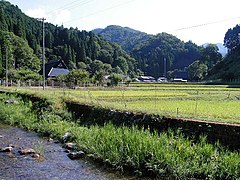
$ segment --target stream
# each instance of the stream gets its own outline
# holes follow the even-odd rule
[[[0,180],[57,180],[59,179],[64,180],[64,179],[71,180],[105,180],[112,179],[110,180],[125,179],[137,179],[133,177],[124,176],[119,173],[115,171],[112,172],[107,170],[102,167],[93,164],[83,159],[79,160],[71,160],[67,155],[61,144],[53,141],[48,141],[47,139],[41,138],[34,132],[28,132],[18,128],[6,125],[0,124],[0,149],[9,146],[13,146],[12,152],[0,152]],[[43,157],[38,159],[34,159],[31,155],[20,155],[18,151],[22,148],[32,148],[37,150],[41,152]]]

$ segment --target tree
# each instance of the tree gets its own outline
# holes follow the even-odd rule
[[[79,51],[76,52],[78,52],[77,55],[77,63],[82,62],[86,62],[86,57],[87,59],[86,54],[86,52],[85,47],[83,42],[80,43],[80,47]]]
[[[118,74],[123,74],[123,72],[119,66],[118,66],[114,68],[112,68],[112,72]]]
[[[115,61],[114,64],[115,66],[113,67],[118,67],[116,66],[120,67],[121,71],[122,70],[126,75],[129,68],[127,62],[125,58],[121,56],[122,57],[118,57]]]
[[[86,69],[87,67],[87,66],[84,62],[80,62],[78,66],[78,68],[82,69]]]
[[[24,39],[26,39],[26,31],[23,20],[20,16],[17,20],[17,24],[14,25],[14,34]]]
[[[0,9],[0,30],[4,31],[8,31],[8,27],[6,22],[6,18],[4,10],[1,8]]]
[[[203,80],[203,79],[207,74],[208,69],[207,65],[206,65],[198,60],[198,61],[193,62],[192,64],[187,67],[189,68],[187,68],[190,80],[199,81],[199,80]]]
[[[21,80],[28,81],[26,80],[38,81],[42,79],[40,78],[42,78],[40,74],[33,71],[29,69],[25,69],[21,68],[22,69],[10,69],[9,72],[9,79],[12,80]]]
[[[104,66],[103,62],[99,60],[94,60],[90,65],[91,68],[93,72],[95,72],[103,70],[103,66]]]
[[[103,86],[105,78],[104,75],[105,77],[105,72],[103,71],[97,71],[94,75],[95,84],[96,83],[99,85]]]
[[[213,44],[209,44],[204,48],[202,49],[201,54],[202,58],[201,56],[201,61],[208,66],[208,69],[211,69],[214,65],[215,67],[216,63],[221,61],[222,60],[222,56],[221,53],[218,52],[219,50],[217,46],[218,45]]]
[[[99,59],[104,63],[112,64],[113,60],[112,56],[111,55],[107,50],[103,49],[101,49],[98,54],[98,59]]]
[[[231,51],[232,51],[236,50],[240,48],[240,26],[238,25],[237,25],[233,28],[228,30],[225,35],[224,39],[224,43],[225,47],[226,47]]]
[[[104,63],[103,67],[103,71],[107,74],[110,74],[112,70],[112,68],[111,64]]]
[[[67,81],[67,75],[59,74],[61,75],[56,76],[56,78],[57,82],[58,82],[62,83]]]
[[[112,73],[109,77],[111,87],[112,86],[116,86],[120,83],[119,82],[123,80],[123,77],[121,75],[114,73]]]
[[[3,70],[3,65],[2,67],[3,64],[3,60],[2,55],[1,44],[0,46],[0,78],[2,76]]]
[[[83,84],[87,82],[88,82],[89,74],[89,72],[85,70],[76,69],[71,71],[70,72],[67,76],[67,81],[73,83],[74,83],[75,87],[77,85]]]

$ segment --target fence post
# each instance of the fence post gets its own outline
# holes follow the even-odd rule
[[[195,117],[197,114],[198,103],[199,91],[197,91],[197,93],[197,94],[195,106]]]

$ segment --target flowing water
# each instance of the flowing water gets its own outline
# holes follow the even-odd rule
[[[70,160],[61,145],[53,142],[46,139],[41,138],[35,133],[31,132],[27,132],[18,128],[12,127],[5,125],[0,124],[0,148],[6,147],[10,145],[14,146],[12,153],[6,152],[0,152],[0,180],[59,180],[57,179],[65,180],[63,179],[72,180],[104,180],[109,179],[113,180],[122,179],[135,179],[137,178],[123,176],[119,173],[115,172],[110,172],[103,168],[93,164],[83,159],[81,160]],[[43,158],[37,159],[32,158],[31,155],[21,155],[17,152],[22,148],[32,148],[42,154],[43,154]]]

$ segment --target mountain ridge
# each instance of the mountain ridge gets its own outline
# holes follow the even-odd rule
[[[91,31],[101,36],[108,41],[113,42],[119,43],[123,48],[125,50],[129,52],[130,52],[140,44],[144,43],[152,37],[153,36],[146,33],[127,27],[123,27],[116,25],[110,25],[105,28],[98,28]]]
[[[134,41],[134,43],[137,43],[136,45],[129,45],[129,41],[128,43],[124,42],[124,41],[133,39],[133,36],[140,35],[140,37],[144,37],[146,39],[144,39],[145,41],[156,35],[149,34],[142,31],[133,29],[134,28],[127,27],[123,27],[119,25],[109,25],[104,28],[97,28],[92,30],[92,32],[101,36],[107,40],[111,42],[115,42],[120,44],[126,51],[131,52],[134,48],[138,46],[138,42]],[[227,53],[227,49],[228,48],[224,47],[223,43],[205,43],[201,46],[205,47],[209,44],[216,44],[219,49],[219,51],[224,57]],[[125,34],[125,37],[116,38],[116,35],[110,35],[111,31],[115,29],[116,30],[117,28],[119,32],[119,30],[128,31],[128,33]],[[127,34],[130,36],[126,36],[126,34]],[[141,42],[141,39],[137,39],[140,40]]]

